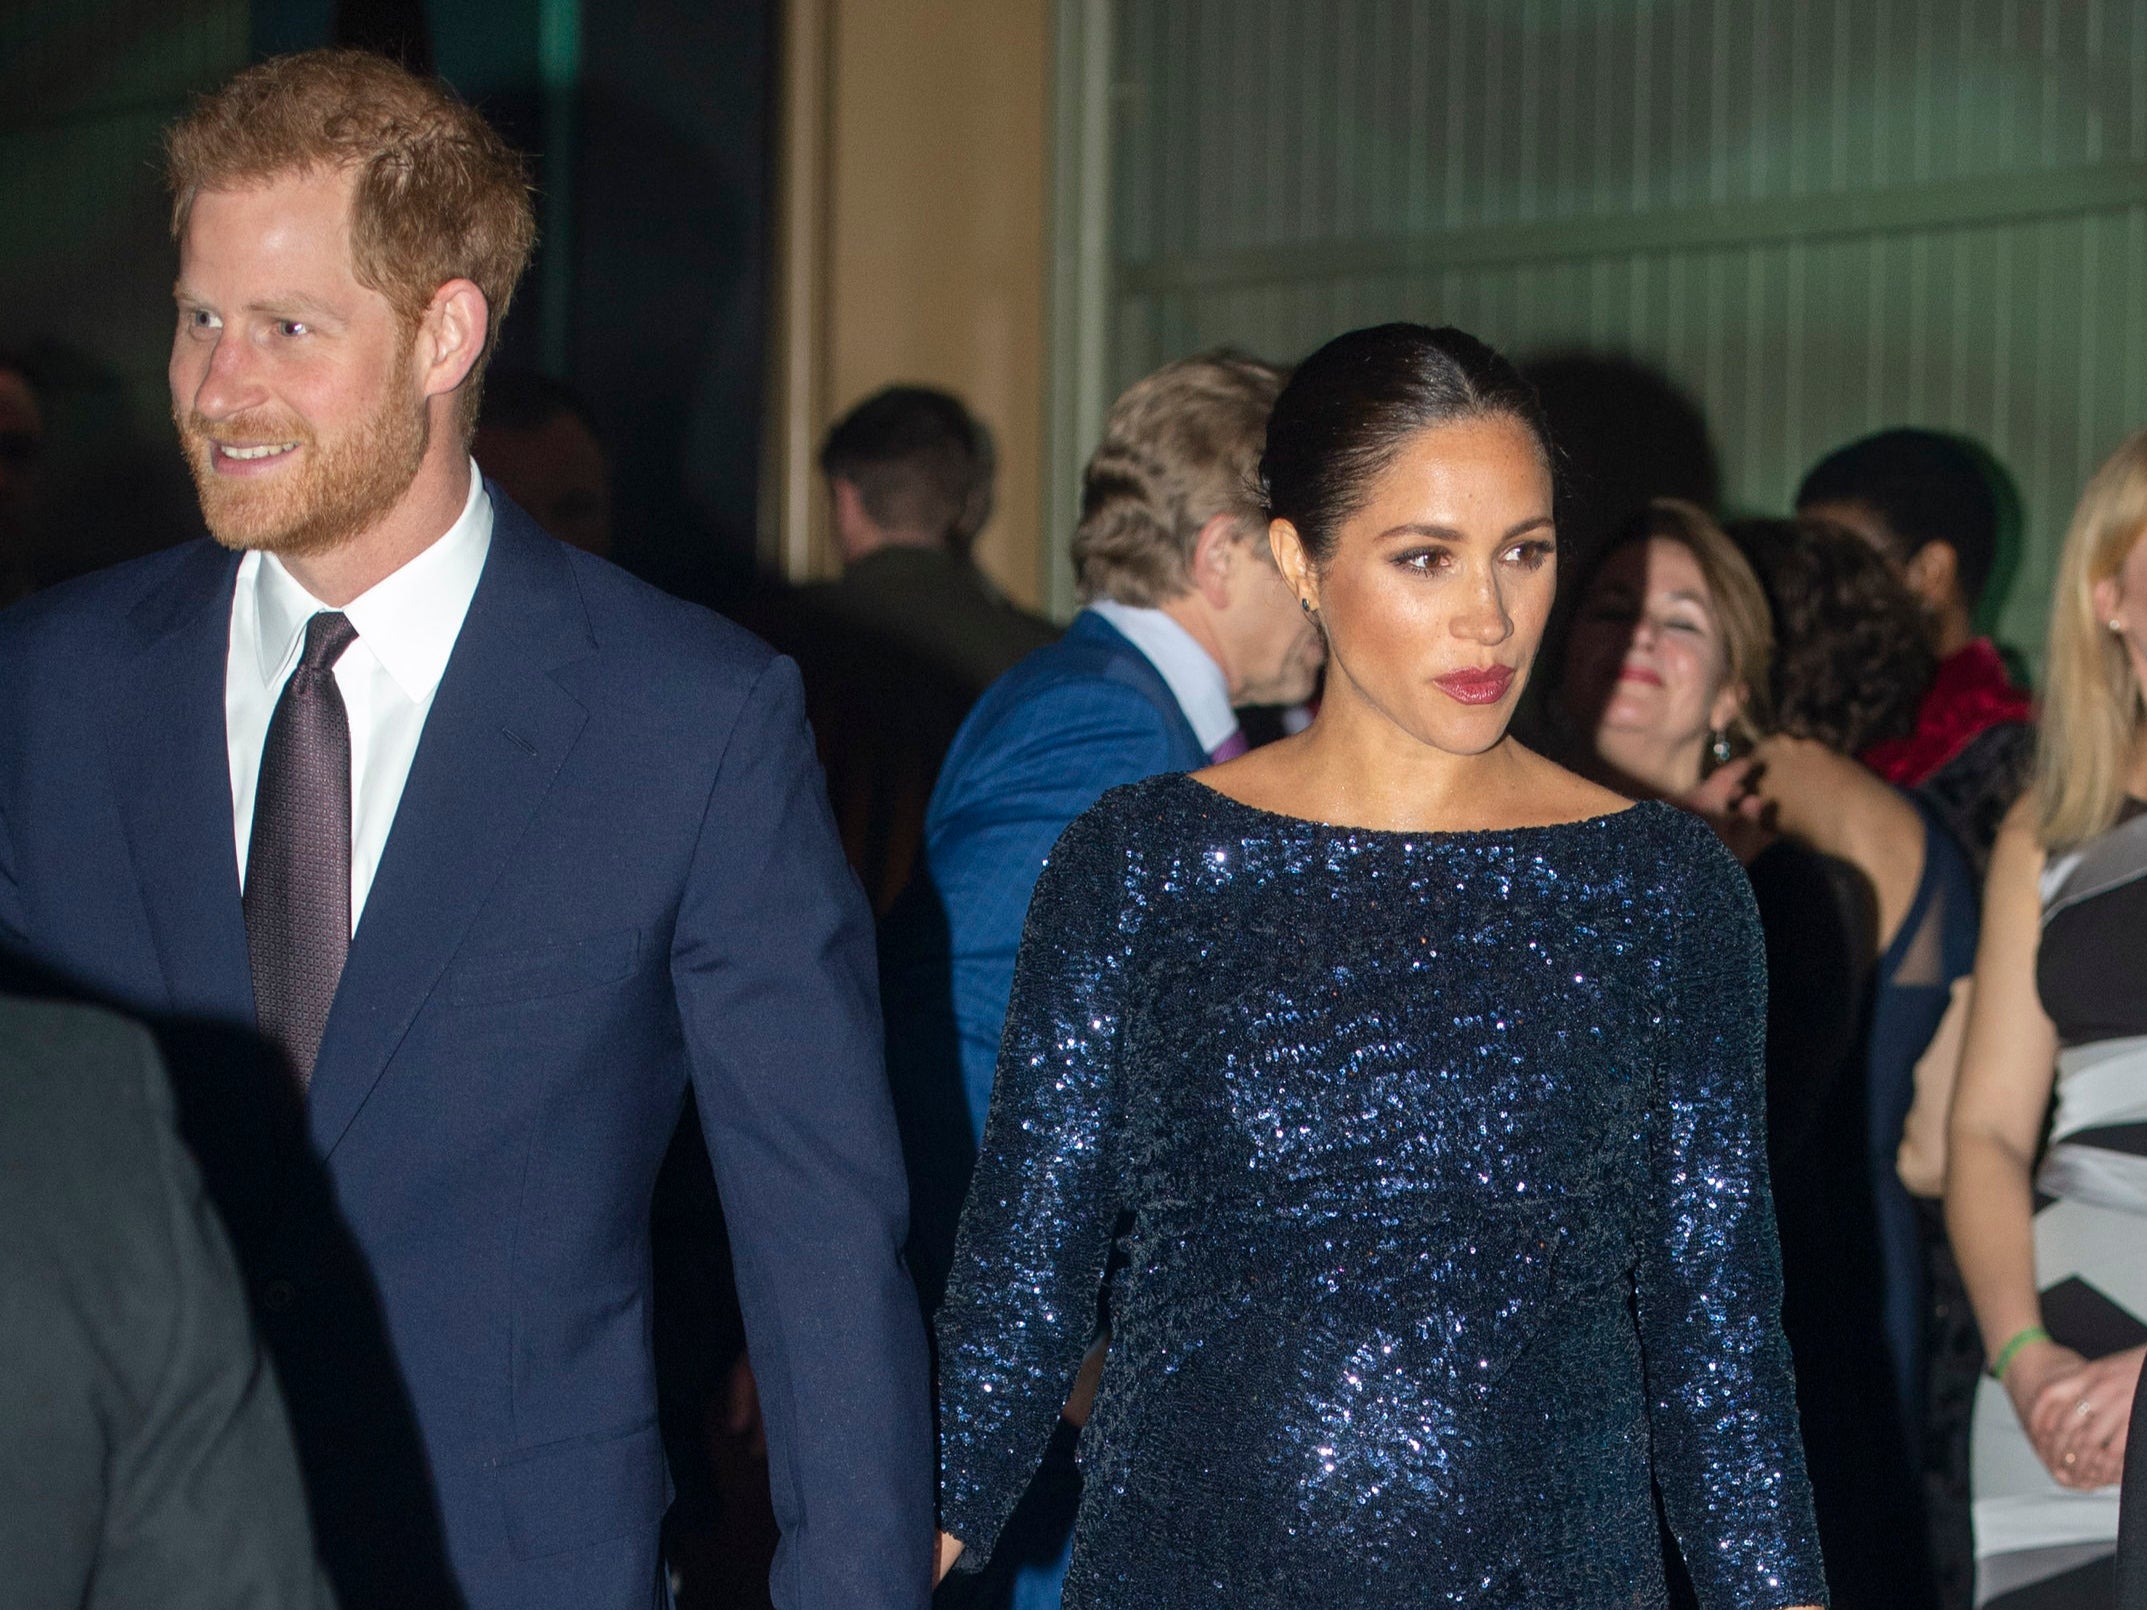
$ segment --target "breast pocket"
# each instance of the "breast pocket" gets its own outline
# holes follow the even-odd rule
[[[603,987],[630,978],[643,963],[642,933],[636,929],[621,929],[585,938],[516,949],[474,953],[460,958],[450,969],[447,992],[449,1003],[460,1007],[545,999]]]

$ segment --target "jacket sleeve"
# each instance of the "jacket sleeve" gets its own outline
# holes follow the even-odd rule
[[[1643,1223],[1636,1286],[1654,1465],[1667,1519],[1681,1546],[1703,1610],[1768,1610],[1827,1601],[1802,1447],[1790,1356],[1780,1322],[1781,1276],[1766,1152],[1763,1097],[1766,972],[1757,914],[1743,872],[1708,832],[1695,824],[1685,897],[1677,903],[1678,938],[1667,961],[1661,1066],[1649,1116],[1651,1212]]]
[[[770,1583],[778,1610],[867,1610],[925,1605],[930,1593],[932,1533],[928,1368],[916,1295],[900,1254],[908,1215],[903,1171],[883,1065],[870,911],[843,857],[804,716],[802,683],[791,661],[774,659],[748,694],[719,764],[678,918],[671,961],[691,1076],[730,1231],[741,1305],[769,1443],[771,1495],[782,1537]]]
[[[1037,1467],[1094,1330],[1097,1301],[1123,1193],[1114,1140],[1124,1083],[1118,1055],[1131,919],[1120,893],[1125,859],[1114,847],[1105,807],[1076,820],[1053,850],[1030,905],[982,1149],[956,1241],[952,1279],[937,1321],[940,1349],[941,1527],[967,1544],[964,1566],[981,1566]]]
[[[26,949],[26,923],[22,906],[21,893],[12,838],[8,826],[4,800],[0,800],[0,954]]]
[[[114,1427],[103,1530],[95,1572],[97,1601],[199,1610],[249,1603],[329,1610],[334,1602],[316,1560],[299,1467],[278,1386],[255,1337],[237,1266],[191,1157],[179,1140],[168,1084],[147,1033],[128,1027],[111,1060],[132,1062],[131,1077],[115,1077],[108,1089],[135,1097],[133,1120],[145,1128],[140,1154],[151,1160],[145,1177],[116,1187],[114,1197],[145,1203],[144,1232],[160,1244],[145,1262],[161,1300],[143,1309],[145,1327],[133,1336],[111,1338],[112,1356],[137,1358],[140,1367],[127,1396],[133,1411]]]
[[[927,868],[944,913],[964,1085],[974,1132],[982,1132],[1026,912],[1044,862],[1061,833],[1108,789],[1175,768],[1172,747],[1151,703],[1129,686],[1099,678],[1058,683],[1023,701],[958,750],[934,795],[926,831]]]

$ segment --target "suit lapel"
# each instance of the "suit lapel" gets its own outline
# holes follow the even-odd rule
[[[311,1082],[311,1134],[323,1155],[334,1148],[376,1084],[535,814],[587,719],[587,712],[548,673],[594,652],[594,642],[565,553],[490,486],[496,521],[486,565],[427,719],[349,955]]]
[[[252,983],[238,879],[224,710],[230,610],[239,558],[203,541],[185,560],[171,582],[144,600],[128,617],[140,645],[111,701],[113,719],[106,735],[114,788],[172,1010],[178,1016],[251,1026],[254,1020]]]

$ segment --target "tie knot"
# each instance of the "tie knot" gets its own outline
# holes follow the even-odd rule
[[[339,612],[322,611],[314,614],[307,623],[300,668],[312,671],[331,670],[342,654],[356,639],[358,634],[345,615]]]

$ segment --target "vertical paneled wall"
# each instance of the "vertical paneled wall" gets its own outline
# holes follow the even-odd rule
[[[1089,341],[1104,396],[1165,359],[1223,341],[1293,358],[1342,328],[1389,318],[1458,323],[1521,356],[1580,348],[1635,357],[1665,374],[1705,409],[1732,507],[1779,511],[1814,458],[1846,438],[1894,423],[1928,424],[1981,438],[2013,472],[2025,501],[2025,549],[1997,622],[2002,638],[2032,652],[2039,645],[2050,564],[2081,481],[2147,408],[2147,0],[1134,0],[1084,9],[1110,36],[1111,74],[1086,92],[1062,45],[1061,95],[1087,93],[1110,135],[1102,339]],[[1059,438],[1083,452],[1093,419]],[[1077,345],[1062,336],[1057,362],[1077,362]]]

